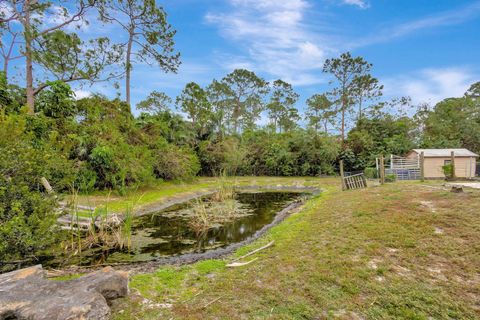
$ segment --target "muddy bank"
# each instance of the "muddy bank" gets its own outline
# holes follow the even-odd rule
[[[292,191],[302,193],[308,193],[313,195],[317,195],[321,193],[321,189],[317,187],[303,186],[291,186],[279,185],[271,186],[265,185],[267,186],[239,186],[235,189],[243,192],[248,191]]]

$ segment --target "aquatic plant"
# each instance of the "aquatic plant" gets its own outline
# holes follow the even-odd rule
[[[70,225],[68,228],[70,237],[68,242],[63,245],[66,252],[72,255],[77,255],[86,250],[94,248],[100,248],[105,251],[114,249],[130,251],[132,246],[131,239],[134,211],[135,206],[138,200],[133,202],[126,207],[124,214],[117,214],[109,211],[108,203],[109,195],[105,206],[96,209],[91,211],[80,210],[77,201],[78,192],[72,189],[68,211],[71,216]],[[85,221],[91,221],[85,229]]]
[[[212,222],[207,211],[207,207],[206,203],[198,199],[196,199],[194,204],[192,208],[192,217],[190,218],[188,223],[190,228],[198,235],[207,230],[211,227]]]
[[[243,208],[236,199],[232,198],[219,202],[215,199],[210,201],[206,200],[196,199],[190,210],[191,210],[192,214],[189,220],[189,227],[198,235],[216,226],[231,222],[231,221],[252,213],[247,208]]]
[[[222,170],[222,171],[218,179],[218,183],[217,192],[213,195],[212,199],[213,201],[222,202],[228,200],[234,199],[236,194],[235,187],[235,180],[230,180],[227,175],[226,170]]]

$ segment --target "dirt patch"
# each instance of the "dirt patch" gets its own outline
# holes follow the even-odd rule
[[[436,209],[435,206],[434,206],[432,201],[421,201],[420,204],[425,208],[426,208],[432,212],[432,213],[436,213]]]
[[[444,185],[447,187],[462,187],[476,189],[480,189],[480,182],[460,182],[456,183],[450,183]]]

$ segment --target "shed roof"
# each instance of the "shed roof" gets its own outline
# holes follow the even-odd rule
[[[451,152],[453,151],[456,157],[479,157],[479,155],[472,152],[467,149],[463,148],[458,148],[454,149],[413,149],[412,151],[417,153],[418,154],[422,153],[423,151],[425,157],[449,157],[451,156]]]

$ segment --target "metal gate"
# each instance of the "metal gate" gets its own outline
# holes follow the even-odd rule
[[[395,175],[397,180],[421,180],[420,157],[408,158],[402,157],[394,155],[391,155],[389,163],[387,162],[388,166],[385,167],[385,174],[387,175],[391,174]]]

